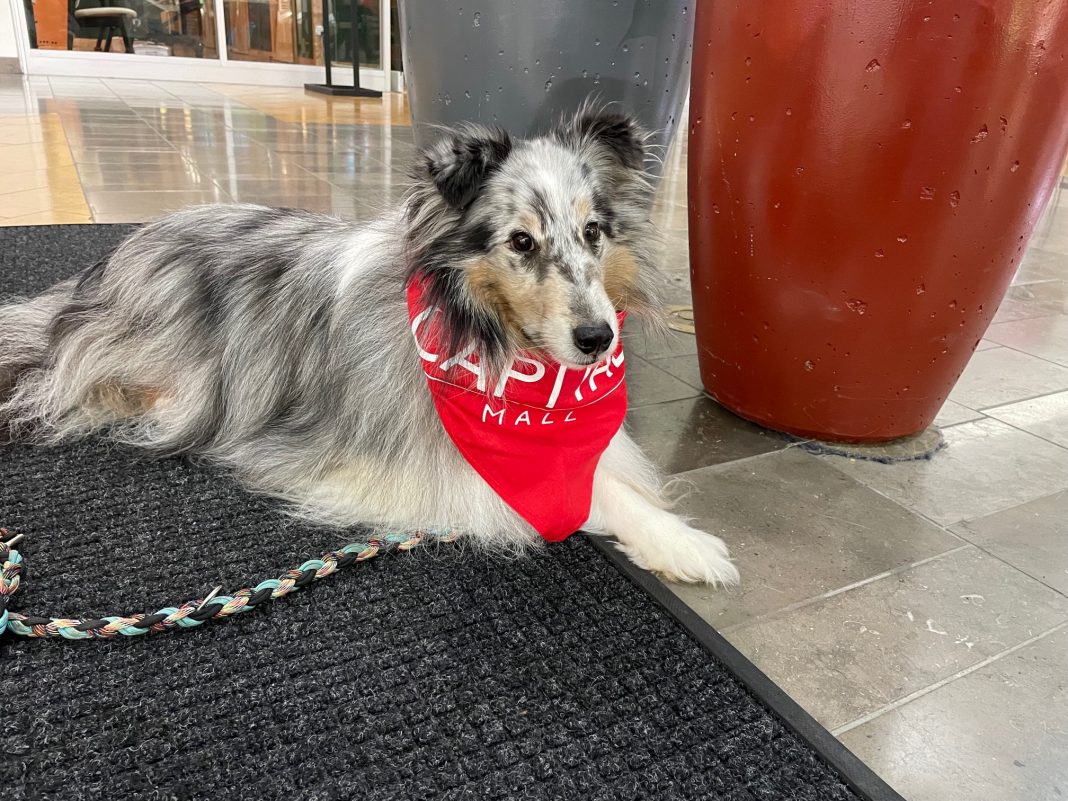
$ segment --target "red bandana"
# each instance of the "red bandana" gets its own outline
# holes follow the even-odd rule
[[[569,368],[521,353],[494,387],[486,387],[487,379],[480,373],[477,354],[471,349],[450,358],[441,352],[443,341],[435,308],[426,308],[421,282],[411,281],[407,297],[410,323],[434,403],[446,432],[465,459],[499,496],[548,541],[561,541],[585,523],[590,513],[594,473],[601,455],[624,421],[627,405],[622,342],[611,357],[584,369]]]

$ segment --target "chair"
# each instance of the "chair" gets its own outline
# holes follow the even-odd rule
[[[89,28],[94,27],[98,29],[97,41],[94,50],[99,51],[110,52],[113,37],[117,32],[121,35],[126,53],[133,53],[133,42],[130,32],[130,23],[138,17],[137,11],[126,7],[104,5],[93,7],[81,7],[81,0],[75,0],[73,15],[79,27]]]

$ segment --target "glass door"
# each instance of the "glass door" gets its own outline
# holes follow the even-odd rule
[[[130,54],[218,59],[211,0],[24,0],[29,42],[32,49],[67,51],[93,51],[115,55]]]
[[[227,37],[227,56],[232,60],[314,65],[321,62],[321,49],[314,32],[322,19],[321,4],[312,0],[224,0]]]

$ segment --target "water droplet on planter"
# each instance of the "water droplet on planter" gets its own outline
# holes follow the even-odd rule
[[[853,298],[847,301],[846,306],[852,311],[859,315],[864,315],[867,310],[867,304],[862,300]]]
[[[987,126],[984,124],[979,130],[976,135],[972,137],[971,142],[974,143],[978,143],[982,141],[987,137],[989,132]]]
[[[552,80],[550,79],[546,81],[545,86],[545,91],[548,92],[551,90],[552,86]]]
[[[912,125],[911,119],[906,119],[902,121],[901,126],[902,129],[910,129]]]
[[[594,46],[599,46],[601,43],[599,39],[595,38],[594,41]]]
[[[803,166],[798,166],[795,171],[796,175],[800,176],[804,173],[805,169]]]
[[[1019,168],[1021,163],[1017,160],[1013,160],[1012,164],[1010,167],[1010,172],[1016,172]]]
[[[785,113],[787,116],[791,116],[793,112],[792,113],[792,108],[788,107],[785,109]]]
[[[1007,118],[1002,115],[999,119],[1001,124],[1001,129],[1003,133],[1007,130],[1008,122]]]
[[[629,52],[629,48],[630,49],[628,44],[625,43],[621,45],[621,48],[623,52]]]
[[[877,71],[881,69],[881,65],[877,59],[872,59],[865,68],[865,71],[869,73]]]
[[[811,360],[806,360],[804,363],[804,369],[807,371],[813,371],[815,366]]]
[[[744,62],[746,66],[750,66],[752,63],[752,58],[750,57],[746,57]]]
[[[921,295],[925,293],[926,289],[924,284],[920,284],[916,289],[916,293],[917,295]]]
[[[480,27],[480,21],[481,17],[480,12],[475,12],[473,16],[473,27]]]
[[[949,200],[950,206],[955,208],[959,205],[960,199],[960,193],[957,191],[952,191],[949,196]]]
[[[909,240],[908,239],[907,235],[900,235],[896,237],[896,239],[899,243],[905,243]]]
[[[877,249],[874,253],[875,258],[884,258],[885,254],[883,250],[881,249]]]
[[[450,105],[452,101],[451,102],[451,97],[449,94],[445,94],[443,98],[445,105]]]
[[[926,186],[921,188],[920,193],[920,200],[933,200],[935,196],[936,192],[935,188]]]

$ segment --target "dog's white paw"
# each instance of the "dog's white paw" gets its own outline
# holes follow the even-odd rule
[[[636,542],[618,543],[618,547],[637,565],[658,574],[671,581],[687,583],[706,583],[712,585],[726,586],[738,584],[740,579],[738,570],[730,560],[727,546],[721,538],[693,528],[678,520],[674,520],[672,525],[656,531],[651,531]]]

